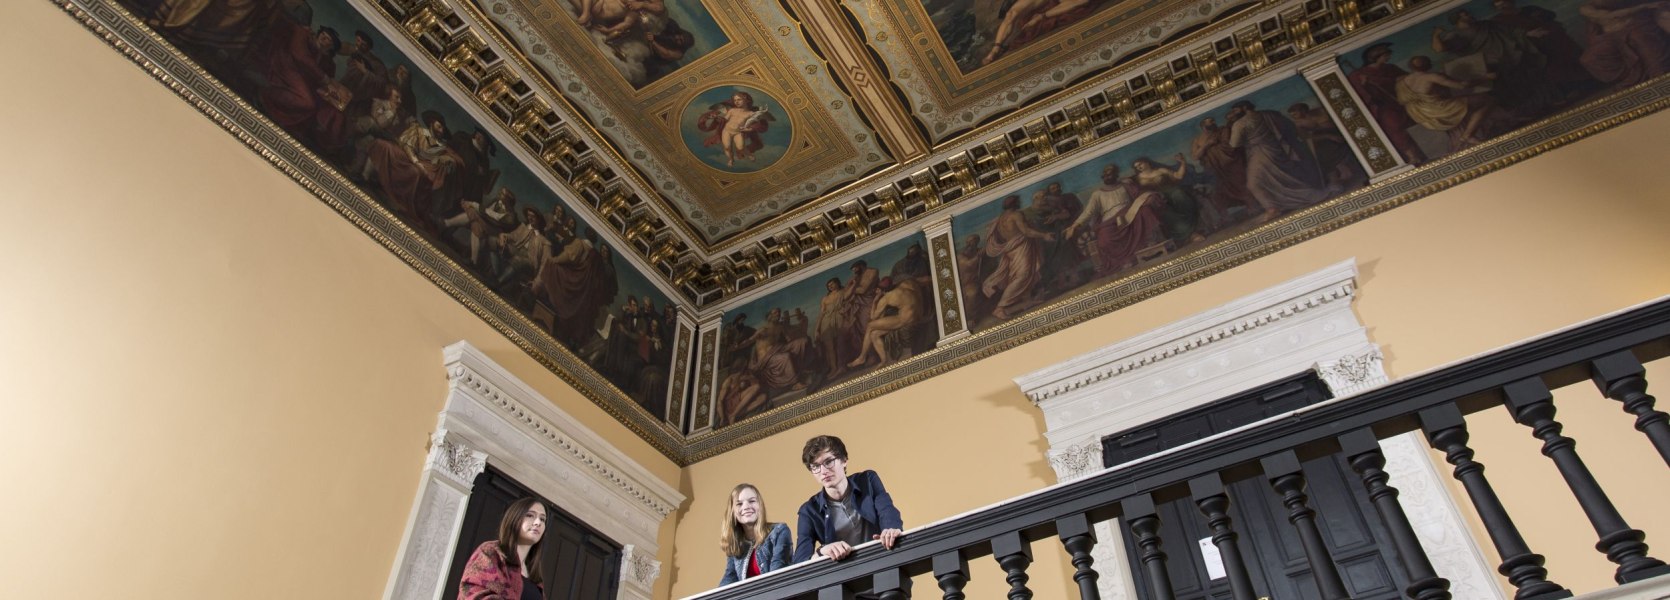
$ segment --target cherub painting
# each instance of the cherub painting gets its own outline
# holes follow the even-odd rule
[[[698,96],[686,110],[684,138],[692,152],[706,164],[730,172],[754,172],[775,163],[785,152],[789,136],[789,122],[779,116],[782,107],[760,90],[738,86],[727,86],[709,90]]]
[[[755,152],[764,146],[761,134],[768,130],[771,122],[775,120],[768,109],[756,106],[751,95],[742,91],[736,91],[728,103],[715,103],[698,120],[698,130],[712,133],[702,144],[707,147],[720,146],[725,158],[726,166],[734,166],[736,160],[753,160]]]

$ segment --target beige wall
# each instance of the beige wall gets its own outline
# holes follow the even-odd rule
[[[1016,496],[1056,481],[1045,460],[1042,418],[1010,379],[1354,256],[1362,270],[1357,312],[1385,353],[1393,377],[1406,375],[1670,293],[1670,206],[1662,140],[1670,134],[1670,114],[1659,114],[1436,195],[898,392],[688,467],[691,502],[680,518],[672,575],[674,597],[699,592],[717,581],[721,563],[714,523],[731,485],[744,480],[760,485],[775,519],[792,521],[794,508],[817,488],[798,462],[800,444],[815,433],[838,434],[850,444],[854,469],[874,468],[882,473],[909,526],[919,525]],[[1595,537],[1564,493],[1555,472],[1538,453],[1527,431],[1495,411],[1475,416],[1480,455],[1537,550],[1549,556],[1554,577],[1577,590],[1609,586],[1610,569],[1591,548]],[[1599,409],[1585,413],[1563,403],[1570,430],[1633,525],[1670,540],[1670,516],[1655,508],[1670,491],[1670,476],[1614,402],[1582,398]],[[1056,543],[1034,545],[1033,588],[1040,598],[1070,598],[1067,566]],[[970,597],[1001,597],[1005,585],[989,560],[976,574]],[[1634,452],[1629,461],[1602,461],[1612,448]],[[1632,479],[1624,469],[1635,466],[1648,473]]]
[[[0,240],[0,372],[7,386],[0,409],[0,470],[12,483],[0,497],[0,573],[18,598],[64,595],[67,570],[89,570],[129,598],[177,597],[231,586],[247,597],[379,597],[412,501],[426,439],[445,391],[439,348],[468,339],[692,499],[662,530],[664,572],[656,597],[694,594],[717,582],[721,563],[713,523],[730,486],[745,479],[761,486],[776,518],[784,521],[815,487],[798,463],[799,444],[816,432],[842,434],[853,450],[853,468],[882,471],[910,526],[923,524],[1052,484],[1039,415],[1009,379],[1352,256],[1363,270],[1358,312],[1401,376],[1670,292],[1669,175],[1661,158],[1670,115],[1658,115],[1388,213],[894,394],[680,470],[356,229],[45,1],[0,3],[12,33],[0,39],[5,63],[0,157],[1,205],[14,221]],[[1581,590],[1607,585],[1607,568],[1589,548],[1594,539],[1559,486],[1524,429],[1490,412],[1475,418],[1486,464],[1557,579]],[[1654,468],[1630,478],[1626,462],[1601,460],[1612,447],[1641,453],[1646,446],[1610,402],[1584,412],[1564,403],[1569,430],[1633,524],[1666,539],[1670,517],[1649,509],[1670,490],[1670,473]],[[1040,545],[1032,575],[1039,598],[1068,598],[1060,552]],[[997,597],[1002,586],[994,564],[976,570],[975,597]]]
[[[662,479],[676,487],[681,471],[414,271],[46,1],[0,2],[0,16],[13,30],[0,40],[3,55],[0,163],[0,206],[15,219],[0,237],[0,398],[0,532],[0,570],[8,598],[74,597],[91,586],[121,597],[381,598],[415,493],[427,440],[446,393],[441,348],[467,339]]]

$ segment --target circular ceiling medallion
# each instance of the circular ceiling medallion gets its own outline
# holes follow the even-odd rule
[[[786,154],[792,139],[792,123],[781,102],[762,90],[748,86],[726,85],[708,89],[697,95],[684,109],[679,124],[680,136],[686,148],[707,166],[730,173],[752,173],[770,167]]]

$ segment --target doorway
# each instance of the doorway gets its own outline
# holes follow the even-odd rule
[[[1315,509],[1326,545],[1353,599],[1359,600],[1397,600],[1408,579],[1397,565],[1397,555],[1357,476],[1337,452],[1302,462],[1310,508]],[[1102,438],[1104,467],[1116,465],[1332,398],[1329,388],[1312,370],[1165,419]],[[1278,600],[1316,599],[1319,595],[1300,541],[1277,494],[1262,475],[1226,484],[1237,542],[1258,596]],[[1177,600],[1230,599],[1230,587],[1210,543],[1211,531],[1190,497],[1155,503],[1161,522],[1159,533],[1167,560],[1168,575]],[[1151,587],[1137,551],[1127,553],[1140,597],[1149,597]],[[1138,548],[1128,529],[1123,532],[1125,548]]]
[[[550,501],[540,497],[550,512],[540,559],[544,580],[544,597],[548,600],[615,600],[619,579],[621,546],[560,509]],[[469,503],[466,509],[442,600],[456,600],[464,567],[475,548],[483,542],[497,538],[497,531],[503,514],[517,499],[538,495],[490,465],[475,480]]]

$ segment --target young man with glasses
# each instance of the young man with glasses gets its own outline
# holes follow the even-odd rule
[[[802,461],[822,489],[800,506],[793,563],[809,561],[815,553],[839,561],[851,554],[853,547],[872,540],[880,540],[884,548],[891,549],[902,536],[902,516],[875,471],[862,471],[849,476],[846,471],[848,455],[843,442],[838,437],[825,435],[811,438],[803,448]],[[872,598],[865,592],[858,592],[856,598]],[[904,592],[909,593],[909,579]]]

